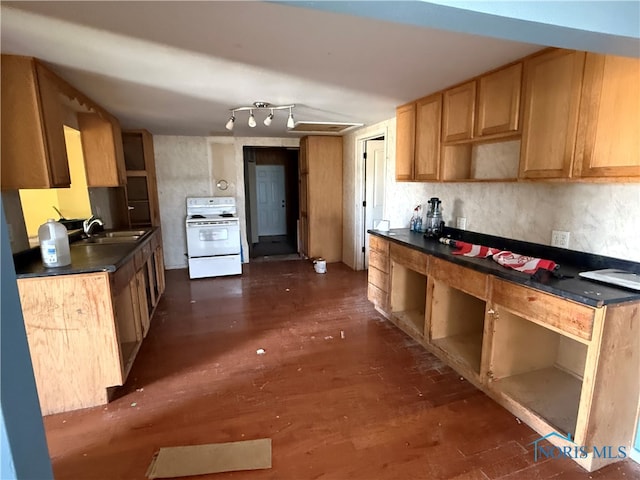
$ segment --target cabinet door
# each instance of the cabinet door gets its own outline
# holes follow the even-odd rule
[[[416,117],[416,104],[412,103],[397,108],[396,113],[396,181],[408,181],[414,179],[415,123]]]
[[[153,148],[153,142],[151,134],[145,130],[136,130],[122,132],[124,159],[127,175],[127,194],[130,225],[136,227],[159,226],[160,222],[158,203],[157,184],[155,172],[155,162]]]
[[[299,217],[299,252],[303,255],[308,257],[309,253],[309,248],[308,244],[309,240],[308,223],[308,173],[304,173],[301,167],[299,189],[299,208],[300,212]],[[301,147],[301,156],[306,157],[306,151],[303,155],[303,150]],[[306,171],[308,172],[308,165]]]
[[[137,300],[137,304],[139,309],[138,314],[140,328],[142,332],[142,336],[146,338],[150,325],[150,316],[148,302],[148,278],[146,274],[146,265],[136,273],[135,280],[135,293]]]
[[[305,257],[309,257],[309,235],[308,218],[307,214],[301,214],[300,219],[300,227],[299,246],[300,254]]]
[[[82,138],[82,147],[85,164],[87,183],[88,187],[116,187],[126,184],[126,174],[124,170],[124,162],[121,133],[116,118],[106,118],[94,113],[78,113],[78,122]]]
[[[638,137],[640,133],[640,61],[636,58],[629,58],[587,53],[586,58],[583,91],[582,95],[574,172],[576,176],[591,177],[622,176],[640,176],[640,141]]]
[[[163,258],[163,250],[161,246],[158,246],[154,252],[154,256],[156,275],[157,287],[156,287],[158,299],[164,293],[165,289],[164,259]]]
[[[581,87],[585,55],[584,52],[559,49],[527,59],[524,66],[524,101],[523,132],[520,163],[520,178],[561,178],[570,176],[575,144]]]
[[[342,261],[342,200],[343,146],[341,137],[319,136],[308,136],[307,141],[307,157],[308,161],[309,173],[302,176],[307,178],[307,240],[308,256],[314,258],[322,257],[328,262]]]
[[[478,81],[478,100],[477,113],[475,121],[475,137],[479,137],[502,134],[514,133],[519,131],[519,120],[522,74],[522,62],[482,77]]]
[[[55,84],[42,67],[38,68],[32,58],[7,55],[2,55],[1,78],[2,87],[1,92],[1,127],[2,185],[3,189],[68,187],[71,183],[64,137],[62,104]]]
[[[159,299],[159,285],[157,277],[156,265],[154,253],[149,256],[145,266],[148,283],[148,309],[150,313],[153,311]]]
[[[414,176],[415,180],[437,180],[439,176],[440,152],[441,119],[442,109],[442,94],[438,94],[416,101],[415,155],[415,161]]]
[[[301,141],[300,145],[299,154],[300,170],[300,174],[307,174],[309,170],[308,168],[307,143],[308,145],[307,137],[304,137]]]
[[[466,140],[470,140],[473,135],[473,127],[475,111],[476,82],[472,81],[458,87],[448,90],[444,92],[443,130],[443,142],[449,142]]]
[[[38,80],[41,103],[41,112],[47,146],[48,158],[51,180],[51,186],[65,187],[69,186],[71,182],[66,147],[64,136],[64,115],[63,106],[59,91],[56,85],[52,74],[39,64],[36,64],[36,68]]]

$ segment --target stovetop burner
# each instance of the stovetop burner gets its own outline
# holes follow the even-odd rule
[[[230,213],[223,213],[219,215],[221,216],[219,217],[227,218],[234,217],[234,214]]]
[[[204,215],[194,214],[196,215],[191,215],[190,219],[204,219],[205,217]]]

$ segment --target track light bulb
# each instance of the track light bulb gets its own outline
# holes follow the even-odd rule
[[[271,113],[265,118],[264,123],[265,126],[270,126],[272,122],[274,116],[273,111],[273,109],[271,109]]]
[[[235,117],[233,114],[229,119],[225,126],[226,129],[230,131],[232,131],[234,126],[235,118]]]
[[[256,121],[252,110],[250,110],[250,113],[248,121],[248,126],[252,128],[256,127]]]
[[[294,121],[291,109],[290,108],[289,118],[288,116],[287,124],[287,128],[290,129],[294,128]]]

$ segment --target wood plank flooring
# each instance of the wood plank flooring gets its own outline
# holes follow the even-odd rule
[[[355,272],[341,264],[328,264],[328,274],[318,275],[305,260],[246,264],[242,276],[189,281],[186,270],[167,271],[167,290],[158,307],[148,336],[143,344],[127,381],[109,405],[45,417],[45,426],[56,479],[143,479],[152,457],[160,447],[271,438],[273,446],[273,469],[219,474],[191,478],[292,479],[433,479],[437,480],[538,479],[640,479],[640,466],[627,460],[590,474],[569,460],[549,459],[535,464],[530,444],[539,436],[384,319],[366,301],[366,272]]]

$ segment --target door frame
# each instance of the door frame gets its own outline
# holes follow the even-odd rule
[[[354,228],[355,238],[353,256],[355,260],[355,270],[363,270],[365,267],[365,258],[362,249],[364,248],[365,208],[363,205],[365,199],[366,187],[364,154],[366,142],[380,137],[384,137],[385,184],[387,179],[389,140],[388,127],[384,126],[380,126],[374,130],[369,131],[355,137],[355,159],[354,166],[355,170],[354,174],[355,194]],[[383,209],[386,210],[386,194]]]
[[[285,153],[286,158],[283,163],[274,163],[285,165],[285,189],[287,216],[287,236],[294,236],[297,245],[298,230],[297,226],[299,211],[298,203],[299,199],[299,146],[269,145],[243,145],[244,196],[245,206],[245,226],[248,251],[245,255],[245,259],[249,262],[253,254],[253,242],[254,230],[257,231],[257,225],[251,225],[257,217],[257,210],[252,212],[252,200],[256,196],[256,192],[252,192],[252,182],[249,164],[256,166],[260,164],[268,165],[272,163],[262,163],[257,154],[259,151],[273,150]]]

